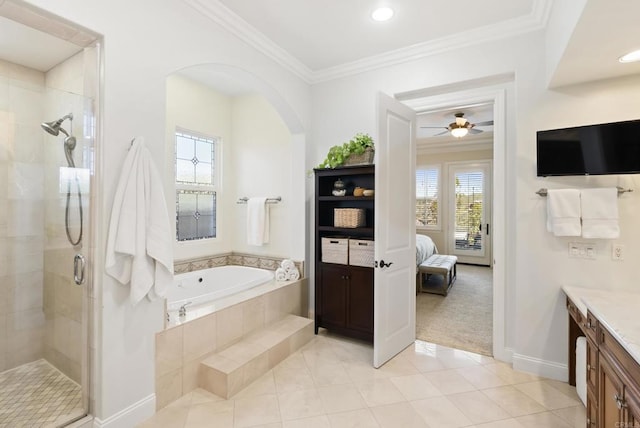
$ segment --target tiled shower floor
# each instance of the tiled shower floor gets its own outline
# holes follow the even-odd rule
[[[13,428],[24,427],[55,427],[59,422],[67,421],[83,414],[82,397],[81,387],[52,366],[43,359],[0,373],[0,427],[9,427]]]

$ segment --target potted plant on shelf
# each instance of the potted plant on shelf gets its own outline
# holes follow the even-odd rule
[[[318,168],[335,168],[342,165],[352,165],[369,164],[373,163],[374,149],[374,143],[372,137],[367,134],[362,133],[358,133],[349,141],[341,145],[337,145],[330,148],[326,158],[323,162],[319,164]]]

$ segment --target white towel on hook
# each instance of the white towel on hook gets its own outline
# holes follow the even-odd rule
[[[596,188],[592,189],[583,189],[581,193],[582,227],[582,237],[592,239],[602,238],[603,239],[615,239],[619,237],[620,232],[618,218],[618,193],[617,188]]]
[[[108,233],[105,272],[126,286],[130,282],[130,302],[135,305],[146,296],[151,300],[164,296],[168,287],[173,281],[173,239],[166,202],[163,192],[162,179],[152,160],[150,151],[145,147],[143,137],[135,137],[124,162],[114,199]]]
[[[580,191],[577,189],[550,189],[547,193],[547,230],[551,232],[556,236],[581,236],[580,210],[581,208],[580,201]]]
[[[255,198],[249,198],[247,202],[247,240],[249,245],[261,246],[269,242],[269,210],[266,202],[267,198],[265,197],[257,197]]]

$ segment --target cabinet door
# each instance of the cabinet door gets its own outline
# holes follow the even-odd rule
[[[588,391],[586,410],[586,428],[596,428],[598,425],[597,420],[598,422],[598,408],[596,402],[596,398]]]
[[[348,277],[349,272],[347,268],[338,266],[326,265],[321,266],[321,315],[321,321],[322,325],[331,325],[337,327],[346,327],[346,305]]]
[[[365,268],[352,268],[349,277],[347,323],[349,328],[360,330],[369,333],[373,333],[373,300],[374,296],[373,277],[373,269]]]
[[[640,428],[640,396],[635,391],[625,387],[626,422],[624,426],[628,428]]]
[[[621,380],[615,373],[607,358],[601,352],[599,360],[599,400],[598,404],[599,408],[599,413],[598,422],[600,427],[622,427],[624,419],[623,415],[623,411],[619,404],[623,398],[623,385]]]
[[[588,338],[587,341],[586,366],[587,369],[586,380],[588,388],[590,388],[594,391],[598,391],[598,383],[597,385],[598,377],[598,348],[592,340]]]

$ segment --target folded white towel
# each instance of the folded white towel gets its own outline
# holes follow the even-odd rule
[[[173,240],[167,207],[162,188],[162,179],[151,158],[150,153],[141,137],[137,137],[130,148],[125,160],[117,186],[112,209],[107,241],[105,269],[107,273],[123,284],[130,283],[130,300],[133,305],[146,296],[151,300],[165,295],[167,289],[173,282]]]
[[[300,279],[300,274],[297,268],[287,273],[287,280],[296,281]]]
[[[555,236],[581,236],[580,210],[580,191],[577,189],[549,189],[547,195],[547,230],[554,233]]]
[[[281,267],[287,272],[289,272],[295,269],[296,271],[297,269],[294,262],[292,260],[288,259],[284,259],[281,263]]]
[[[599,238],[606,239],[615,239],[619,237],[620,232],[618,218],[618,194],[616,188],[596,188],[594,189],[583,189],[581,193],[582,227],[582,235],[584,238],[595,239]]]
[[[287,279],[287,274],[283,268],[278,268],[277,270],[276,268],[275,277],[276,281],[286,281]]]
[[[261,246],[269,242],[269,217],[268,206],[266,203],[266,197],[258,197],[256,198],[250,198],[247,202],[247,239],[249,245]]]

